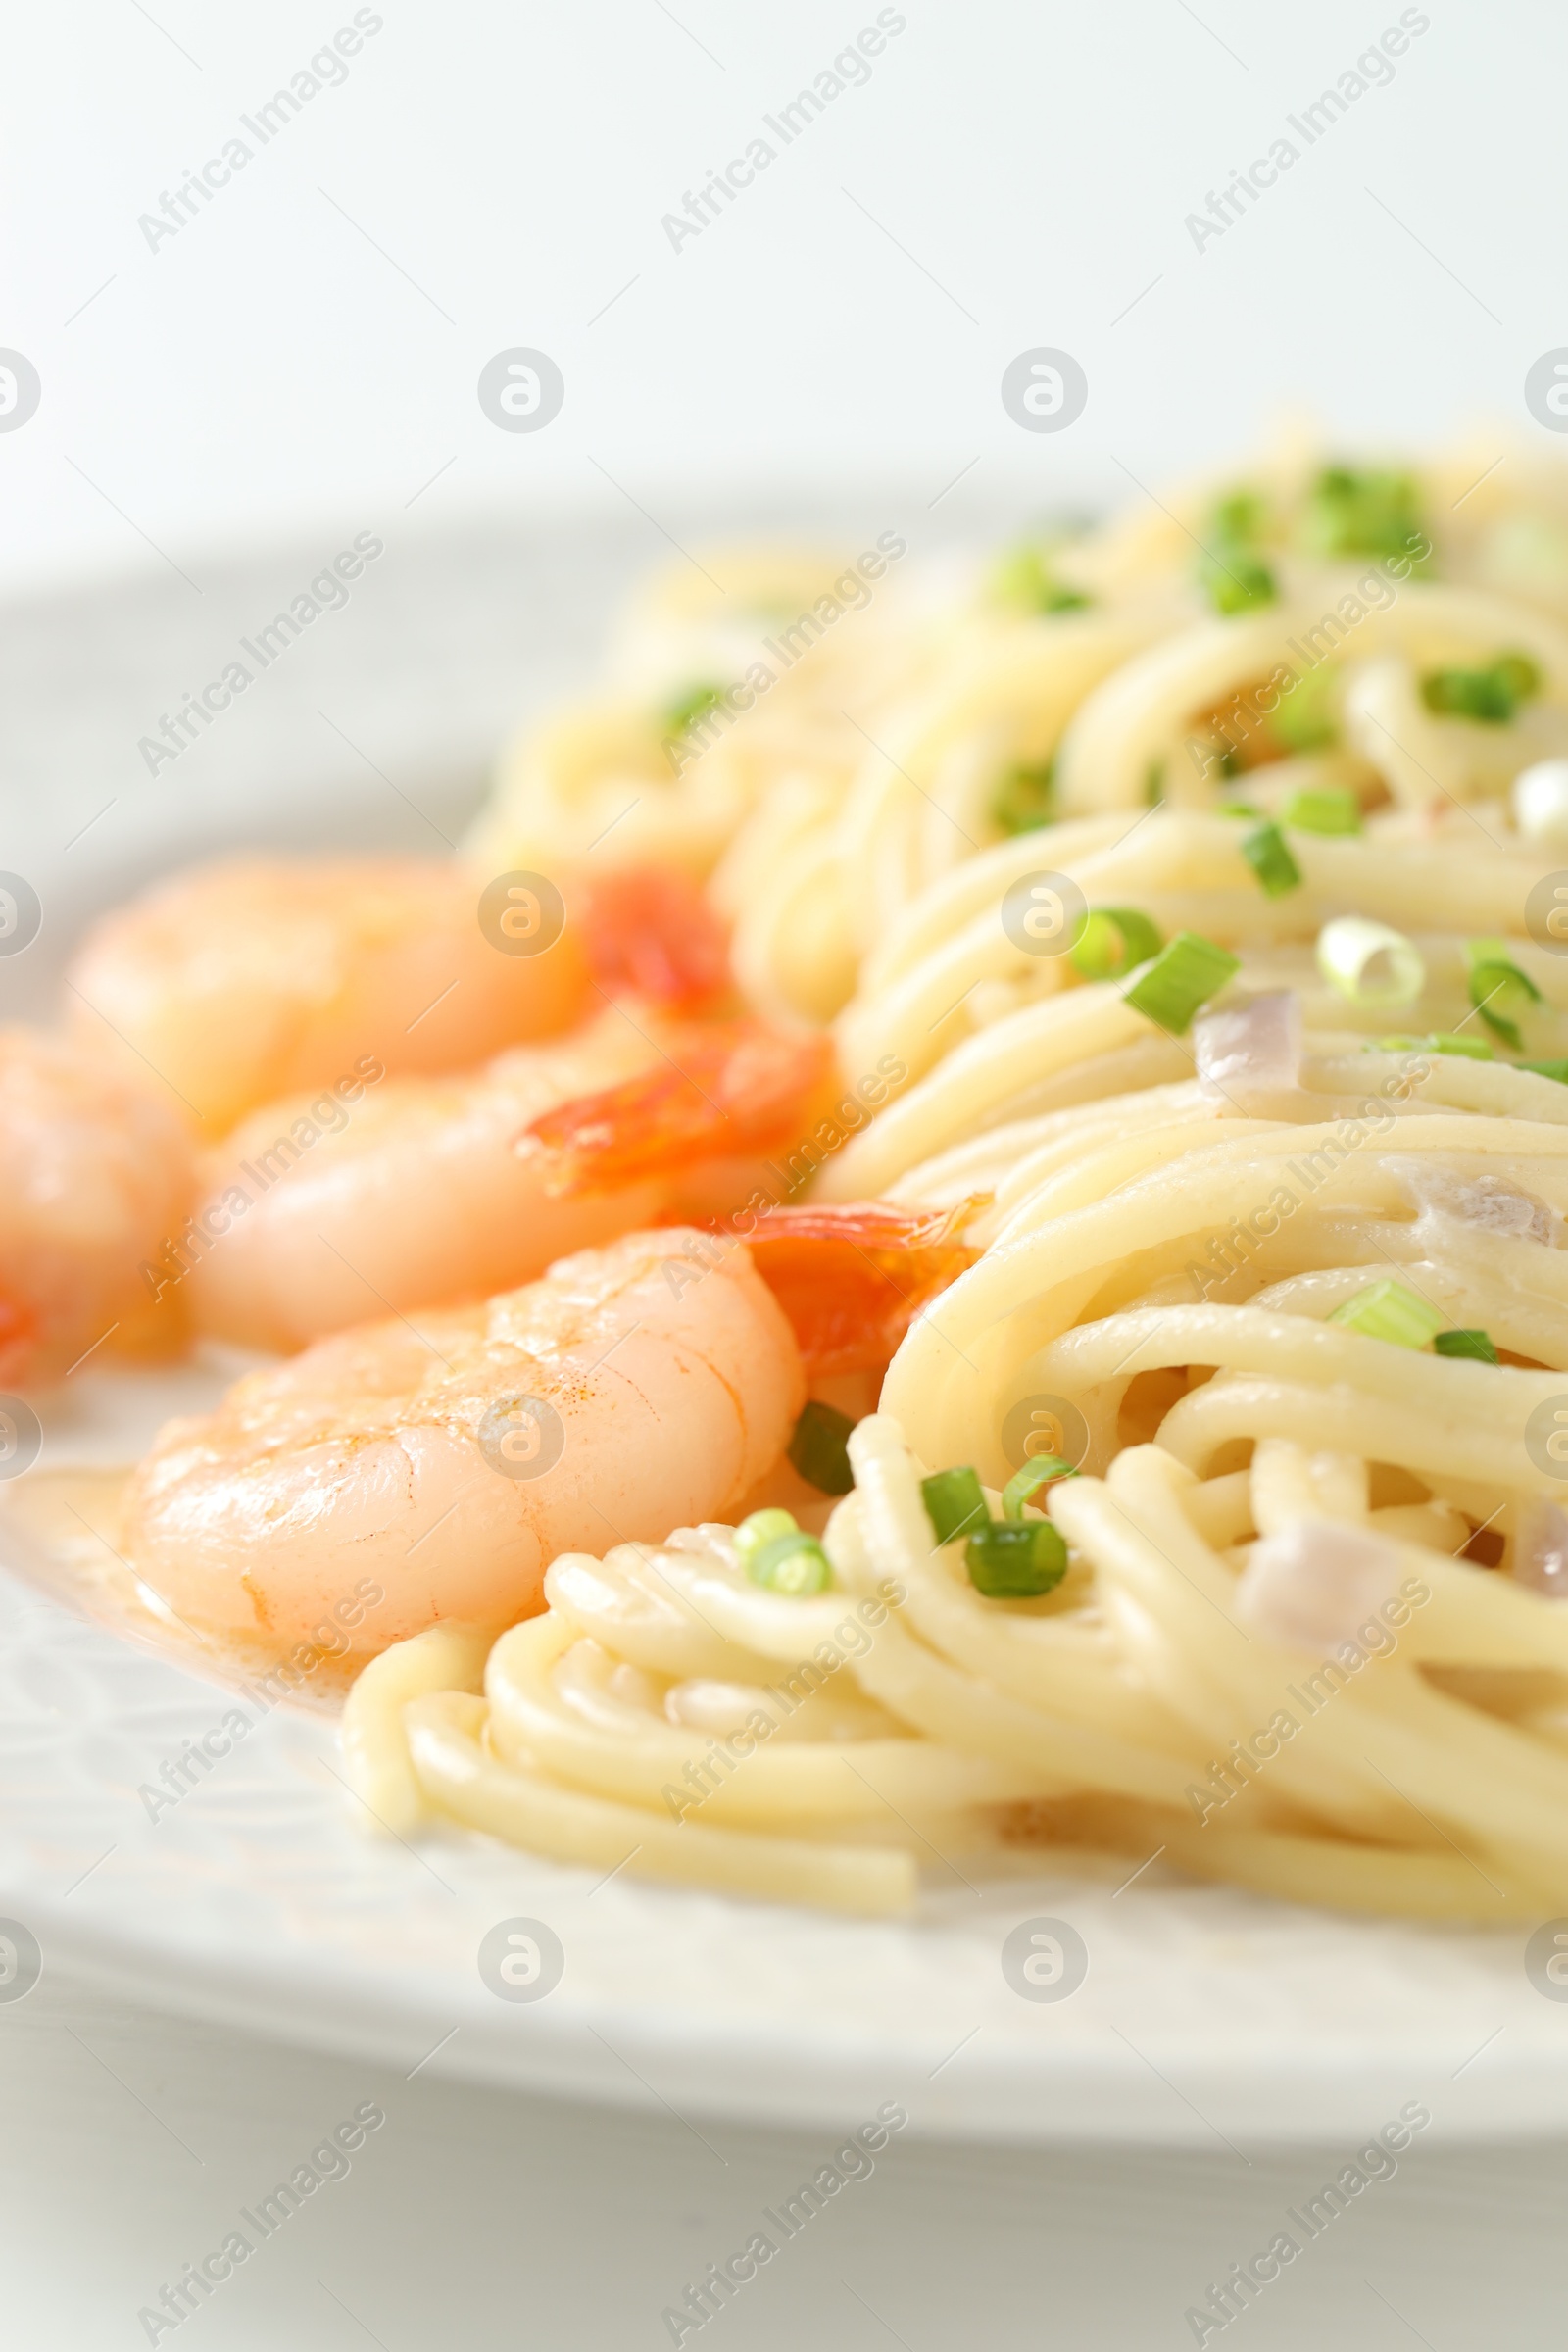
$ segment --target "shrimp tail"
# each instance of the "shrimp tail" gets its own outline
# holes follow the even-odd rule
[[[588,888],[584,917],[585,944],[594,978],[609,995],[631,994],[651,1003],[688,1009],[724,996],[730,986],[727,931],[699,886],[684,874],[649,867],[638,867],[601,877]]]
[[[23,1381],[31,1369],[37,1336],[36,1319],[31,1310],[23,1303],[0,1295],[0,1387]]]
[[[633,1079],[554,1106],[533,1120],[518,1139],[519,1151],[543,1151],[555,1162],[546,1172],[547,1190],[558,1195],[599,1190],[655,1174],[677,1172],[700,1160],[765,1154],[798,1146],[824,1108],[833,1077],[832,1046],[825,1036],[788,1037],[751,1019],[666,1031],[662,1066]]]
[[[792,1325],[808,1378],[847,1372],[882,1370],[891,1359],[911,1321],[981,1254],[960,1239],[963,1227],[989,1202],[990,1195],[978,1194],[944,1211],[921,1211],[882,1201],[776,1207],[760,1218],[746,1242],[756,1265]]]

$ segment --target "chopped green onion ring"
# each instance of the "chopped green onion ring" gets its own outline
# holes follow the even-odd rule
[[[1499,1361],[1495,1346],[1485,1330],[1474,1328],[1452,1328],[1436,1332],[1433,1342],[1434,1350],[1439,1356],[1470,1359],[1494,1365]]]
[[[815,1538],[802,1532],[793,1538],[781,1538],[763,1548],[747,1567],[751,1580],[765,1588],[794,1596],[815,1594],[832,1586],[832,1570],[823,1547]]]
[[[1054,820],[1054,763],[1052,760],[1038,765],[1017,764],[1005,770],[997,784],[991,802],[991,816],[1001,830],[1010,836],[1038,829]]]
[[[1298,830],[1327,836],[1358,834],[1362,828],[1362,807],[1355,793],[1345,787],[1300,788],[1288,796],[1280,809],[1280,822]]]
[[[1456,666],[1441,668],[1422,678],[1421,696],[1428,710],[1439,715],[1460,716],[1487,724],[1509,724],[1520,706],[1540,692],[1542,680],[1539,668],[1529,657],[1514,651],[1500,654],[1490,665],[1471,668]]]
[[[1002,1496],[1004,1515],[1007,1521],[1021,1521],[1025,1504],[1032,1502],[1041,1489],[1063,1479],[1079,1476],[1077,1469],[1062,1457],[1042,1453],[1032,1458],[1006,1484]]]
[[[965,1465],[937,1473],[921,1481],[922,1499],[938,1544],[942,1546],[986,1524],[988,1515],[980,1481],[973,1467]]]
[[[1152,920],[1137,909],[1114,907],[1092,909],[1068,956],[1075,970],[1092,981],[1119,976],[1157,956],[1164,943],[1162,934]]]
[[[1026,1523],[993,1522],[968,1539],[965,1563],[972,1586],[988,1598],[1021,1598],[1037,1596],[1054,1589],[1067,1572],[1067,1547],[1061,1535],[1049,1520],[1039,1519]]]
[[[736,1551],[741,1565],[749,1570],[752,1559],[768,1544],[781,1538],[795,1535],[800,1532],[793,1514],[781,1508],[767,1508],[750,1514],[735,1531]]]
[[[1456,1033],[1433,1033],[1425,1036],[1405,1035],[1390,1036],[1374,1041],[1367,1050],[1390,1052],[1425,1052],[1488,1061],[1495,1060],[1495,1051],[1488,1041]]]
[[[1265,894],[1271,898],[1282,896],[1299,887],[1303,878],[1277,822],[1265,821],[1245,836],[1239,845],[1242,854],[1254,872]]]
[[[1415,1292],[1399,1282],[1385,1278],[1367,1287],[1334,1310],[1327,1319],[1367,1337],[1411,1348],[1424,1348],[1444,1325],[1443,1314]]]
[[[748,1578],[760,1586],[792,1595],[810,1594],[826,1590],[833,1583],[831,1566],[819,1541],[799,1528],[790,1512],[769,1508],[751,1514],[736,1532],[736,1549]]]
[[[682,736],[697,722],[723,704],[724,689],[717,684],[703,683],[693,685],[667,705],[662,715],[666,740],[675,740]]]
[[[809,1399],[800,1415],[788,1448],[788,1458],[802,1477],[826,1494],[841,1495],[852,1491],[856,1480],[847,1454],[847,1441],[856,1424],[851,1417],[816,1399]]]
[[[1515,1014],[1523,1012],[1528,1004],[1543,1003],[1542,992],[1512,958],[1506,942],[1500,939],[1478,939],[1465,942],[1471,1004],[1486,1026],[1516,1052],[1522,1051],[1523,1040]]]
[[[1215,612],[1228,616],[1275,602],[1278,592],[1273,570],[1254,553],[1233,541],[1220,540],[1214,547],[1201,549],[1198,562],[1198,581]]]
[[[1352,1004],[1368,1008],[1396,1008],[1412,1002],[1421,994],[1426,978],[1424,960],[1411,942],[1402,934],[1386,925],[1366,918],[1349,915],[1331,920],[1319,933],[1315,955],[1321,975]]]
[[[1333,465],[1321,472],[1308,495],[1301,517],[1301,541],[1308,552],[1321,555],[1370,554],[1388,559],[1413,557],[1418,546],[1426,548],[1410,565],[1411,572],[1422,572],[1431,561],[1422,526],[1413,477],[1375,469],[1360,470]]]
[[[1092,601],[1088,595],[1061,582],[1054,570],[1046,549],[1028,543],[1008,552],[997,563],[991,578],[991,592],[997,602],[1030,613],[1052,613],[1088,608]]]
[[[1172,1035],[1184,1035],[1199,1007],[1219,992],[1240,967],[1240,958],[1200,934],[1182,930],[1126,989],[1124,1002]]]
[[[1299,675],[1283,692],[1270,720],[1271,732],[1288,753],[1305,753],[1326,748],[1336,741],[1338,734],[1337,708],[1339,681],[1335,664],[1325,663]]]

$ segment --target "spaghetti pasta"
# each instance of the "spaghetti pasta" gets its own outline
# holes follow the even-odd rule
[[[1134,1855],[1161,1846],[1188,1868],[1313,1901],[1486,1919],[1556,1900],[1568,1885],[1561,1806],[1568,1759],[1568,1622],[1526,1585],[1564,1470],[1528,1433],[1544,1410],[1568,1430],[1568,1261],[1554,1246],[1568,1202],[1568,1098],[1554,1081],[1470,1062],[1348,1055],[1306,1071],[1342,1081],[1352,1058],[1377,1075],[1338,1119],[1184,1121],[1171,1099],[1131,1138],[1112,1123],[1022,1192],[989,1250],[914,1327],[889,1372],[882,1408],[849,1440],[857,1483],[824,1536],[840,1592],[800,1602],[746,1585],[728,1529],[555,1563],[546,1582],[552,1614],[497,1644],[470,1724],[462,1804],[431,1734],[408,1733],[412,1769],[427,1801],[473,1821],[488,1775],[504,1768],[516,1806],[570,1790],[604,1862],[713,1883],[712,1826],[752,1840],[740,1886],[788,1899],[885,1906],[886,1870],[845,1875],[841,1847],[1014,1867],[1046,1838]],[[1077,1417],[1082,1474],[1047,1491],[1072,1565],[1059,1589],[1036,1600],[984,1599],[926,1518],[917,1482],[925,1462],[971,1458],[995,1494],[1028,1453],[1008,1424],[1046,1399],[1054,1437]],[[1392,1264],[1447,1327],[1487,1330],[1507,1363],[1429,1358],[1328,1318]],[[1261,1552],[1295,1535],[1364,1549],[1373,1580],[1341,1599],[1321,1558],[1296,1567],[1317,1638],[1247,1610]],[[1464,1558],[1490,1533],[1497,1567]]]
[[[949,1284],[911,1314],[874,1410],[847,1431],[844,1491],[791,1538],[813,1561],[795,1591],[753,1573],[782,1515],[760,1488],[761,1535],[710,1524],[551,1564],[544,1615],[511,1628],[483,1656],[460,1631],[388,1651],[356,1686],[348,1722],[354,1786],[395,1827],[444,1815],[568,1860],[875,1914],[910,1904],[922,1870],[1028,1871],[1048,1852],[1110,1870],[1152,1857],[1298,1901],[1484,1922],[1568,1906],[1568,945],[1549,794],[1510,801],[1519,771],[1568,751],[1568,491],[1557,477],[1473,481],[1462,454],[1416,473],[1333,466],[1293,444],[1233,482],[969,576],[939,607],[904,578],[750,719],[681,764],[656,852],[710,875],[746,996],[774,1019],[832,1033],[841,1071],[905,1069],[894,1098],[802,1160],[820,1203],[883,1201],[966,1221]],[[583,750],[570,790],[550,785],[548,742],[514,769],[481,843],[492,857],[579,853],[610,766]],[[694,602],[644,625],[645,680],[694,661]],[[979,1496],[952,1528],[937,1494]]]

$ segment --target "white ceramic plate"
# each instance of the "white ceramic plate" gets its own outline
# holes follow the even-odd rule
[[[1456,2137],[1557,2132],[1568,2112],[1568,2005],[1543,1998],[1524,1974],[1524,1936],[1353,1922],[1168,1880],[1157,1861],[1129,1885],[1056,1872],[981,1890],[937,1870],[910,1921],[864,1925],[570,1870],[452,1831],[408,1847],[363,1834],[340,1781],[329,1715],[262,1707],[123,1640],[38,1588],[47,1568],[18,1525],[0,1525],[0,1910],[35,1936],[46,1968],[65,1961],[155,2002],[337,2050],[613,2101],[658,2098],[675,2112],[852,2125],[897,2098],[916,2131],[956,2135],[1236,2145],[1321,2138],[1353,2145],[1414,2099]],[[63,602],[32,615],[12,708],[11,839],[45,904],[45,932],[0,975],[0,1007],[43,1003],[61,952],[84,916],[152,866],[224,839],[433,840],[402,794],[455,831],[484,728],[543,680],[521,654],[522,615],[551,609],[558,652],[571,635],[546,586],[574,579],[580,655],[609,582],[645,552],[618,542],[571,573],[561,543],[411,550],[376,586],[381,597],[269,707],[236,717],[228,744],[194,747],[178,798],[136,799],[135,727],[205,656],[145,592]],[[199,1363],[156,1376],[85,1371],[42,1406],[45,1468],[127,1459],[164,1416],[216,1395],[222,1368]],[[1066,1919],[1088,1947],[1088,1977],[1066,2000],[1024,2000],[1004,1978],[1000,1948],[1021,1921]],[[565,1972],[546,1999],[504,2000],[479,1976],[478,1946],[499,1922],[541,1920],[561,1940]],[[152,1820],[137,1789],[238,1703],[252,1728],[178,1803]],[[114,640],[114,676],[63,717],[85,628]],[[371,775],[319,737],[319,708],[350,713]],[[235,612],[270,592],[261,574],[224,584]],[[462,681],[444,767],[435,710]]]

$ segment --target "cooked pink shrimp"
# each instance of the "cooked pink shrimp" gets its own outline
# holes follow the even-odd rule
[[[242,1344],[287,1351],[382,1312],[486,1297],[538,1274],[561,1255],[649,1223],[665,1205],[666,1188],[649,1179],[568,1199],[550,1195],[543,1155],[519,1156],[517,1140],[531,1119],[557,1102],[618,1083],[662,1059],[640,1026],[612,1011],[557,1045],[512,1049],[478,1072],[459,1077],[388,1079],[269,1104],[249,1116],[202,1164],[204,1200],[190,1240],[164,1269],[172,1283],[189,1260],[188,1308],[196,1328]]]
[[[570,929],[538,955],[502,952],[479,923],[480,882],[457,865],[394,858],[285,860],[225,861],[181,872],[102,920],[85,941],[69,974],[73,1021],[92,1044],[116,1054],[129,1072],[161,1077],[207,1133],[221,1134],[254,1105],[294,1091],[333,1083],[368,1055],[393,1073],[467,1069],[509,1043],[552,1034],[576,1018],[587,989],[584,950]]]
[[[173,1343],[178,1302],[160,1311],[139,1269],[178,1231],[194,1192],[192,1146],[181,1120],[96,1056],[66,1040],[17,1028],[0,1031],[0,1386],[57,1377],[101,1342],[116,1349]]]
[[[169,1424],[131,1482],[123,1519],[125,1552],[145,1584],[192,1626],[291,1646],[359,1616],[353,1646],[372,1652],[449,1617],[499,1629],[540,1608],[543,1572],[559,1552],[662,1539],[675,1527],[723,1517],[780,1458],[806,1393],[801,1358],[787,1320],[742,1249],[673,1228],[636,1234],[560,1262],[545,1278],[475,1307],[361,1328],[317,1345],[290,1362],[243,1377],[213,1416]],[[692,1246],[705,1250],[713,1270],[692,1281]]]
[[[202,1174],[206,1200],[162,1270],[171,1285],[188,1277],[189,1312],[198,1329],[244,1344],[288,1350],[375,1314],[484,1297],[535,1276],[565,1251],[599,1244],[663,1216],[706,1215],[743,1202],[763,1179],[761,1152],[793,1143],[821,1077],[822,1044],[776,1037],[754,1022],[681,1024],[641,1005],[613,1009],[555,1045],[514,1049],[468,1077],[363,1083],[267,1106],[209,1154]]]

